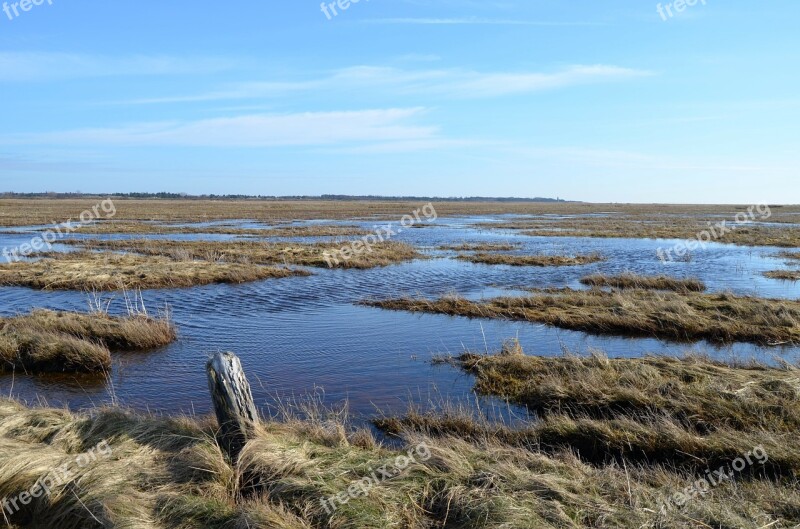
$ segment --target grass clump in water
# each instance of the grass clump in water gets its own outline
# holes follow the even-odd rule
[[[664,338],[677,341],[706,340],[719,343],[748,342],[766,345],[791,344],[800,343],[800,302],[792,300],[768,299],[728,294],[711,294],[691,292],[661,292],[642,290],[605,291],[599,289],[579,290],[565,289],[534,290],[531,296],[497,298],[480,301],[474,301],[456,296],[446,296],[436,300],[413,298],[400,298],[377,301],[365,301],[365,305],[388,309],[482,318],[517,320],[549,324],[557,327],[599,334]]]
[[[463,242],[465,243],[438,246],[437,249],[447,251],[471,252],[511,251],[516,250],[521,245],[517,243],[485,242]]]
[[[657,276],[643,276],[630,273],[625,273],[620,275],[614,276],[599,274],[589,276],[582,278],[580,282],[585,285],[595,287],[608,287],[622,289],[666,290],[680,292],[702,292],[706,290],[705,284],[698,279],[692,278],[675,278],[663,275]]]
[[[349,251],[352,247],[353,242],[295,243],[244,241],[187,241],[136,239],[134,240],[107,240],[73,241],[87,249],[121,251],[153,256],[165,256],[180,260],[205,260],[220,263],[242,263],[254,265],[290,265],[326,268],[330,267],[343,268],[366,269],[387,266],[423,257],[413,246],[404,243],[391,241],[377,243],[368,248],[361,243],[361,251]],[[343,248],[349,249],[342,253]]]
[[[518,255],[494,253],[477,253],[475,254],[462,254],[458,256],[458,259],[475,263],[491,265],[526,266],[548,267],[553,266],[575,266],[595,263],[605,260],[602,256],[598,254],[579,255],[575,256],[543,255]]]
[[[764,273],[763,275],[768,278],[789,281],[800,281],[800,270],[782,270],[778,271],[769,271]]]
[[[50,252],[39,260],[19,262],[0,265],[0,285],[21,286],[45,290],[97,290],[101,291],[189,287],[217,283],[241,283],[267,279],[309,274],[308,272],[281,267],[268,267],[244,263],[233,263],[188,259],[179,259],[156,255],[142,255],[81,251],[66,253]]]
[[[169,344],[176,339],[176,330],[167,317],[151,318],[143,314],[132,314],[126,317],[117,317],[98,312],[88,313],[59,312],[47,310],[36,310],[27,315],[0,319],[0,371],[51,372],[93,372],[107,370],[111,364],[110,349],[130,351],[151,349]]]

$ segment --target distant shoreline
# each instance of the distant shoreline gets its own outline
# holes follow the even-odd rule
[[[261,195],[217,195],[211,194],[195,195],[176,193],[26,193],[5,192],[0,194],[0,199],[74,199],[104,197],[124,199],[141,199],[152,200],[156,199],[175,200],[249,200],[272,201],[386,201],[390,202],[403,201],[473,202],[512,202],[557,203],[580,203],[580,201],[572,201],[556,198],[536,197],[532,198],[516,197],[442,197],[420,196],[388,196],[366,195],[320,195],[316,196],[300,195],[296,196],[288,195],[283,196]]]

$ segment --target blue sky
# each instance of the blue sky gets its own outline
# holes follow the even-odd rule
[[[363,0],[327,17],[315,0],[215,2],[43,0],[42,5],[12,6],[0,19],[0,191],[165,191],[195,193],[542,196],[591,201],[709,203],[800,202],[800,38],[798,1],[701,0],[671,17],[658,15],[657,1],[590,0]]]

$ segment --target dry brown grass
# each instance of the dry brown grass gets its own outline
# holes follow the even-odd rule
[[[164,346],[175,340],[177,331],[167,318],[151,318],[138,313],[127,317],[116,317],[101,313],[78,313],[37,310],[29,314],[10,318],[0,318],[0,371],[51,372],[90,372],[107,370],[111,363],[110,350],[144,350]]]
[[[140,200],[115,198],[114,203],[116,209],[115,222],[132,221],[191,222],[248,219],[268,223],[277,223],[294,220],[374,218],[400,219],[404,215],[423,206],[424,202],[402,201],[246,200]],[[737,212],[745,211],[749,205],[693,205],[625,204],[550,203],[514,202],[434,202],[435,211],[441,217],[501,214],[532,215],[586,215],[610,213],[615,216],[627,216],[642,219],[678,218],[689,216],[703,216],[703,221],[714,216],[714,220],[733,219]],[[0,199],[0,225],[13,226],[44,224],[75,218],[83,211],[108,197],[86,198],[77,199]],[[792,222],[799,218],[800,206],[772,207],[773,215],[769,222]]]
[[[132,235],[141,234],[162,234],[166,235],[179,234],[211,234],[244,236],[251,235],[260,235],[266,232],[266,229],[249,229],[226,225],[198,226],[181,226],[149,222],[121,221],[111,221],[107,220],[84,225],[77,225],[76,233],[88,235],[95,234],[128,234]]]
[[[308,237],[359,237],[368,235],[372,233],[357,226],[337,225],[310,225],[308,226],[278,226],[266,231],[265,236],[272,237],[287,237],[291,238]]]
[[[783,527],[800,522],[800,491],[793,471],[779,477],[766,477],[775,468],[758,466],[744,479],[717,487],[713,494],[690,501],[684,509],[662,509],[664,500],[699,477],[691,471],[649,463],[585,462],[571,452],[510,442],[473,423],[473,438],[464,435],[466,423],[439,416],[437,433],[421,434],[404,425],[402,447],[390,448],[377,444],[366,431],[353,431],[332,417],[264,423],[246,446],[238,465],[231,466],[214,441],[214,423],[149,417],[113,409],[95,410],[90,416],[43,408],[27,408],[12,401],[0,401],[0,497],[13,498],[53,470],[106,441],[101,453],[84,466],[72,465],[70,479],[53,487],[49,495],[37,497],[10,521],[20,527],[171,529],[275,528],[280,529],[384,529],[391,526],[412,529],[570,528],[696,528],[698,524],[742,528]],[[319,501],[339,493],[415,447],[424,446],[430,457],[412,462],[402,474],[373,486],[367,494],[358,495],[329,513]],[[782,449],[766,443],[770,459],[786,463],[797,448],[791,442]],[[540,433],[552,436],[569,424],[550,421]]]
[[[507,352],[489,356],[467,353],[457,358],[458,364],[476,376],[476,389],[480,394],[502,396],[541,415],[565,413],[595,419],[611,419],[621,417],[644,417],[660,414],[694,431],[708,434],[722,425],[743,431],[762,431],[790,433],[800,430],[800,370],[788,365],[772,368],[761,365],[729,365],[694,355],[681,358],[654,356],[640,358],[610,359],[598,352],[588,356],[566,355],[555,357],[525,356],[517,341],[512,355]]]
[[[309,274],[301,270],[237,263],[215,262],[199,260],[178,260],[157,255],[146,256],[105,252],[101,253],[84,251],[68,253],[51,253],[39,260],[6,264],[0,264],[0,285],[11,286],[21,286],[46,290],[97,290],[101,291],[188,287],[216,283],[241,283],[266,279]]]
[[[584,265],[599,262],[605,259],[599,254],[578,255],[574,256],[544,255],[520,255],[489,253],[478,253],[476,254],[462,254],[458,256],[458,259],[480,264],[495,265],[520,266],[552,267],[559,266],[573,266]]]
[[[505,297],[483,301],[472,301],[454,296],[448,296],[435,300],[405,298],[365,302],[365,304],[386,309],[465,316],[475,318],[508,319],[550,324],[557,327],[599,334],[652,337],[681,341],[707,340],[720,343],[747,342],[768,345],[800,343],[800,301],[768,299],[721,294],[658,292],[642,290],[606,291],[595,289],[586,291],[566,289],[535,290],[530,297]]]
[[[348,225],[336,225],[316,224],[304,226],[275,226],[267,228],[244,228],[227,225],[195,226],[182,226],[148,222],[114,221],[103,221],[80,226],[76,233],[85,234],[150,234],[163,235],[186,234],[216,234],[255,237],[290,237],[294,238],[313,237],[342,237],[367,235],[369,232],[356,226]]]
[[[699,234],[710,229],[708,224],[714,225],[723,220],[727,221],[727,227],[735,226],[735,214],[746,209],[724,211],[716,206],[706,209],[673,207],[672,211],[662,206],[653,206],[650,211],[619,211],[609,216],[575,216],[546,218],[522,219],[499,223],[490,222],[479,224],[479,227],[490,229],[518,230],[524,235],[550,237],[634,238],[653,239],[677,239],[686,240],[697,239]],[[756,222],[744,224],[718,238],[709,236],[713,242],[755,246],[800,247],[800,228],[791,226],[771,226]]]
[[[623,289],[635,289],[666,290],[680,292],[702,292],[706,290],[705,284],[697,278],[675,278],[667,276],[643,276],[631,273],[625,273],[617,276],[610,276],[602,274],[598,274],[585,277],[580,280],[582,284],[594,287],[609,287]]]
[[[138,239],[134,240],[107,240],[73,241],[87,249],[123,251],[153,256],[165,256],[176,259],[196,259],[214,261],[221,263],[237,263],[271,265],[275,264],[320,267],[356,268],[363,269],[386,266],[423,257],[411,245],[398,242],[388,242],[378,243],[372,246],[372,251],[364,251],[353,255],[351,259],[343,259],[338,251],[351,245],[345,242],[333,243],[278,243],[251,241],[176,241]]]
[[[631,494],[623,504],[632,506],[629,520],[587,517],[581,521],[592,527],[762,527],[767,524],[786,527],[785,510],[756,520],[750,512],[737,521],[725,517],[738,507],[730,499],[718,504],[719,496],[757,484],[775,486],[794,486],[800,466],[800,447],[791,440],[800,425],[800,372],[795,366],[769,367],[757,364],[734,366],[695,356],[682,358],[654,357],[611,360],[598,351],[585,358],[569,354],[559,357],[530,357],[523,354],[518,342],[505,343],[502,353],[492,356],[467,353],[453,360],[476,377],[476,392],[498,396],[528,407],[540,420],[518,429],[476,418],[475,414],[453,409],[440,413],[420,413],[413,410],[403,417],[378,419],[377,425],[390,433],[416,432],[442,439],[458,438],[470,443],[497,442],[555,456],[568,451],[600,472],[624,471],[625,478],[619,487]],[[730,472],[731,461],[752,453],[757,446],[761,456],[737,475],[735,485],[724,481],[707,496],[698,496],[682,509],[661,509],[642,505],[635,491],[645,483],[655,485],[667,474],[686,475],[684,486],[669,486],[665,498],[722,468]],[[740,505],[746,510],[761,502],[757,495],[738,496]],[[584,493],[580,495],[585,502],[592,502]]]

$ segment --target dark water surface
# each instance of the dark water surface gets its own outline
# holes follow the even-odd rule
[[[432,296],[455,292],[473,298],[492,297],[526,287],[568,286],[580,289],[579,279],[588,273],[633,271],[637,273],[700,277],[713,290],[796,300],[800,285],[763,278],[761,272],[791,267],[776,256],[781,249],[713,244],[694,253],[692,262],[663,264],[656,258],[656,248],[670,248],[676,241],[524,237],[512,231],[474,230],[473,223],[509,220],[509,216],[440,219],[420,229],[406,229],[395,238],[422,247],[429,259],[366,271],[313,269],[314,275],[236,285],[215,285],[194,288],[144,291],[143,298],[151,313],[168,305],[181,334],[176,344],[148,353],[115,354],[115,366],[108,381],[97,377],[0,375],[0,394],[78,408],[107,403],[114,397],[121,405],[170,413],[206,413],[210,409],[203,363],[211,352],[231,350],[241,357],[259,405],[268,406],[274,399],[318,394],[330,405],[346,400],[355,416],[405,410],[410,402],[424,407],[438,401],[473,402],[472,379],[451,366],[431,366],[431,355],[472,350],[496,350],[503,339],[517,336],[528,354],[560,355],[564,347],[579,353],[598,348],[612,357],[633,357],[648,353],[681,354],[693,349],[721,359],[757,359],[771,363],[777,357],[795,361],[800,357],[800,348],[763,348],[743,343],[721,348],[702,343],[687,345],[644,339],[601,337],[529,323],[481,320],[385,311],[356,305],[359,300],[404,294]],[[608,261],[581,267],[537,268],[476,265],[453,260],[454,253],[433,250],[437,245],[465,242],[520,242],[520,253],[550,253],[567,254],[601,252]],[[22,288],[0,288],[0,315],[9,316],[39,307],[63,310],[87,310],[87,294],[76,292],[43,292]],[[30,242],[30,233],[0,234],[0,249]],[[125,306],[119,293],[111,304],[111,312],[122,313]],[[230,239],[225,235],[191,235],[165,238]],[[375,222],[359,222],[369,230]]]

